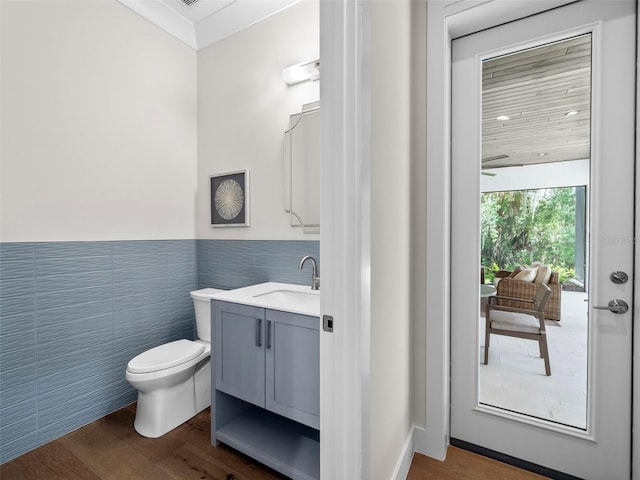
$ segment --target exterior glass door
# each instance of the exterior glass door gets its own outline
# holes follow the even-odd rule
[[[588,33],[483,60],[482,65],[482,146],[480,188],[480,240],[482,277],[479,346],[482,365],[479,371],[479,400],[482,404],[581,429],[587,427],[587,363],[588,353],[587,276],[589,270],[585,253],[588,217],[586,208],[590,182],[591,68],[592,38]],[[550,287],[550,294],[543,309],[544,324],[536,325],[539,319],[521,316],[514,308],[528,313],[540,283]],[[540,356],[540,339],[547,343],[550,375],[546,375],[545,359]],[[486,322],[497,322],[494,332],[486,343]],[[527,333],[541,334],[532,339],[525,337]]]
[[[618,299],[632,304],[634,172],[635,1],[598,2],[585,0],[452,41],[452,52],[451,385],[451,437],[580,478],[591,479],[629,479],[631,451],[631,311],[619,312]],[[502,334],[514,325],[512,313],[529,317],[523,306],[536,308],[535,295],[541,284],[550,290],[543,313],[546,348],[540,346],[540,322],[525,323],[525,339]],[[494,317],[497,322],[486,341],[486,304],[496,296],[510,297],[499,302],[518,310]],[[629,280],[620,283],[614,272],[626,271]],[[541,354],[547,353],[549,372]],[[483,364],[488,343],[488,362]]]

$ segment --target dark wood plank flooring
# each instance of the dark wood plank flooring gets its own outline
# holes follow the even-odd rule
[[[0,480],[7,480],[126,480],[276,480],[284,477],[238,452],[224,445],[213,447],[210,442],[210,408],[204,411],[186,423],[157,439],[151,439],[140,436],[134,429],[135,408],[133,404],[0,466]]]
[[[443,462],[415,453],[407,480],[529,480],[542,480],[548,478],[503,463],[456,447],[450,446],[447,451],[447,459]]]
[[[286,478],[223,444],[216,448],[210,444],[210,409],[206,410],[184,424],[158,439],[148,439],[137,434],[133,428],[135,408],[133,404],[0,466],[0,480],[205,480],[272,480]],[[544,478],[514,467],[450,446],[445,463],[415,454],[407,480],[539,480]],[[328,479],[333,480],[352,480],[348,479]]]

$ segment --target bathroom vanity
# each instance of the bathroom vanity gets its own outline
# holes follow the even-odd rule
[[[303,286],[271,282],[215,294],[212,307],[213,346],[212,391],[212,444],[222,442],[294,479],[318,479],[320,475],[319,388],[319,292]]]

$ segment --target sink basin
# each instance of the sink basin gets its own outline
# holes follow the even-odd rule
[[[266,300],[272,301],[291,302],[299,303],[302,302],[315,301],[319,299],[318,295],[314,293],[289,290],[276,290],[256,295],[253,297],[261,297]]]
[[[293,305],[302,305],[319,309],[320,297],[318,293],[281,289],[255,295],[253,297],[270,303],[270,304]]]
[[[309,285],[301,285],[271,282],[263,283],[217,293],[211,297],[219,300],[299,314],[314,316],[320,316],[320,290],[311,290]]]

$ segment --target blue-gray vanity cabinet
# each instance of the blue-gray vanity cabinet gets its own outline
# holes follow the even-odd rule
[[[215,300],[212,309],[214,361],[215,365],[212,371],[212,413],[211,422],[212,444],[223,442],[295,480],[319,479],[320,458],[319,420],[319,318]]]
[[[265,309],[256,307],[223,302],[214,301],[214,335],[215,385],[218,390],[264,408],[265,377],[264,372],[265,359],[264,348],[264,335]]]
[[[319,430],[319,401],[320,397],[319,386],[319,322],[318,318],[271,310],[266,310],[266,394],[265,405],[267,409]]]

